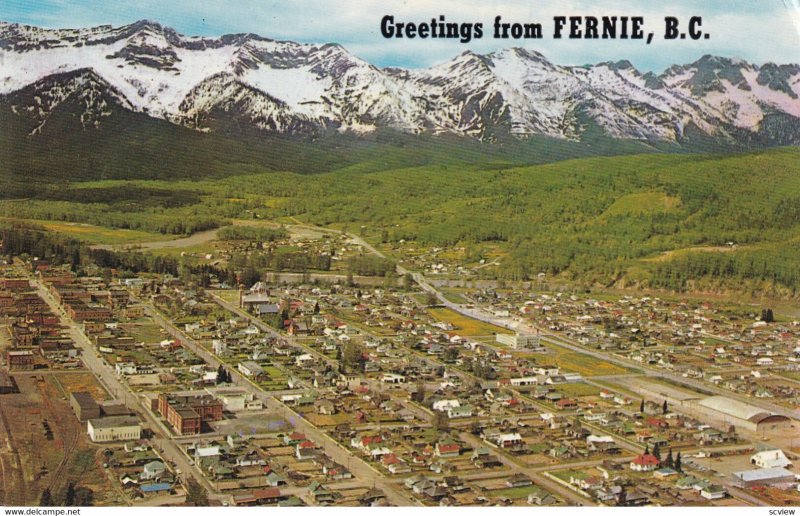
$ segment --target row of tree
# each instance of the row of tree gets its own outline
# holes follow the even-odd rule
[[[40,495],[39,505],[43,507],[65,506],[70,507],[76,506],[83,507],[92,505],[94,500],[94,493],[90,488],[82,486],[77,486],[74,482],[69,482],[64,489],[54,495],[50,488],[45,488]]]

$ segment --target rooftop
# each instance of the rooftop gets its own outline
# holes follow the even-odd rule
[[[753,422],[757,422],[773,414],[771,414],[758,407],[723,396],[713,396],[704,399],[699,402],[700,405],[743,420],[747,420]]]
[[[119,427],[132,426],[139,426],[140,422],[137,417],[125,416],[115,416],[89,420],[89,424],[95,429]]]
[[[794,474],[790,471],[784,468],[767,468],[765,469],[757,469],[737,472],[733,474],[733,476],[743,481],[753,481],[777,479],[787,477],[794,478]]]

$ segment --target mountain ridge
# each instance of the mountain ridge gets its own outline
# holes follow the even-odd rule
[[[424,69],[379,68],[349,53],[340,44],[305,44],[276,40],[250,33],[224,35],[216,38],[185,36],[154,21],[144,20],[118,27],[108,25],[79,29],[46,29],[0,21],[0,106],[16,114],[36,111],[46,124],[48,109],[40,100],[90,86],[84,81],[55,84],[55,80],[77,70],[90,70],[96,78],[90,87],[103,88],[125,108],[199,131],[211,132],[220,125],[248,126],[256,131],[313,137],[332,131],[359,135],[387,129],[413,134],[452,134],[490,142],[506,136],[524,139],[534,135],[579,142],[596,130],[613,139],[684,144],[693,142],[694,134],[728,145],[770,146],[800,144],[800,67],[796,64],[754,64],[738,59],[706,55],[689,64],[671,66],[659,75],[640,72],[626,59],[581,66],[557,65],[535,50],[514,47],[485,54],[464,51],[446,62]],[[81,121],[83,130],[103,123],[103,106],[87,106]],[[89,104],[103,95],[83,97]],[[27,95],[13,95],[25,89]]]

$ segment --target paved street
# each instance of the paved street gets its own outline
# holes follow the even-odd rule
[[[264,402],[265,407],[281,415],[299,431],[305,433],[307,437],[323,447],[326,453],[334,460],[347,467],[355,476],[366,484],[383,490],[390,502],[398,506],[419,505],[402,488],[391,484],[383,474],[361,459],[355,456],[329,436],[271,395],[265,392],[234,368],[226,366],[233,376],[234,384],[245,389]],[[163,316],[150,303],[143,303],[149,315],[171,335],[209,364],[216,368],[222,363],[218,358],[184,333]],[[282,336],[267,326],[263,331],[269,331],[282,338]]]
[[[225,498],[218,493],[207,479],[193,466],[189,463],[187,458],[170,437],[171,433],[159,419],[153,416],[150,410],[143,405],[144,400],[138,397],[117,376],[113,368],[100,357],[92,343],[76,323],[69,318],[41,281],[36,280],[35,284],[40,295],[47,303],[52,311],[59,316],[61,324],[68,328],[70,336],[76,345],[81,351],[81,357],[85,365],[95,376],[113,398],[123,402],[140,416],[156,433],[154,443],[164,459],[175,463],[178,468],[185,474],[190,474],[211,493],[211,497]]]

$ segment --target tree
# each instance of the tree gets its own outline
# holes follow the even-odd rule
[[[460,351],[457,347],[449,347],[445,349],[445,350],[442,356],[442,360],[449,363],[454,362],[458,359]]]
[[[410,273],[406,273],[403,277],[403,284],[404,290],[408,291],[412,291],[414,283],[412,275]]]
[[[314,307],[314,312],[315,314],[319,314],[320,312],[320,306],[318,301],[316,301]]]
[[[76,488],[75,493],[75,505],[80,507],[84,507],[93,505],[93,492],[90,488],[81,486]]]
[[[412,395],[412,401],[415,401],[419,403],[424,403],[426,395],[426,389],[424,380],[420,379],[416,385],[416,391]]]
[[[70,267],[73,273],[77,272],[81,264],[81,256],[79,248],[75,247],[72,251],[70,259]]]
[[[774,314],[772,309],[770,308],[765,308],[767,309],[762,309],[761,316],[761,320],[764,322],[770,323],[774,322]]]
[[[667,400],[664,400],[662,406],[662,414],[666,415],[668,412],[668,404]]]
[[[240,278],[240,282],[247,288],[251,287],[260,280],[260,274],[255,268],[251,267],[246,267],[242,272]]]
[[[660,446],[657,442],[654,446],[652,454],[660,461],[661,461],[661,453]]]
[[[680,451],[679,450],[675,459],[674,465],[674,469],[679,472],[682,472],[682,456]]]
[[[432,422],[432,426],[435,431],[439,433],[443,433],[449,431],[449,419],[446,413],[442,411],[434,411],[434,417]]]
[[[644,399],[642,399],[640,405],[640,413],[644,413],[645,409],[645,403]]]
[[[618,493],[617,505],[621,506],[625,506],[627,502],[627,494],[625,486],[621,486],[619,494]]]
[[[672,449],[670,447],[666,461],[666,465],[670,468],[674,468],[675,463],[674,461]]]
[[[186,496],[186,502],[195,506],[209,506],[208,493],[194,478],[190,477],[186,484],[187,495]]]
[[[41,494],[40,499],[39,506],[44,507],[50,507],[54,506],[51,492],[49,488],[45,488]]]
[[[644,451],[644,455],[646,455],[650,454],[649,444],[647,444],[645,449]]]
[[[438,304],[438,298],[434,292],[428,292],[426,299],[426,302],[428,306],[434,306]]]
[[[74,483],[70,482],[67,486],[65,495],[64,506],[75,506],[75,487]]]
[[[217,376],[216,383],[218,384],[222,383],[226,381],[226,372],[224,367],[223,367],[221,363],[217,371]]]
[[[346,372],[359,372],[363,371],[363,367],[364,359],[362,351],[358,345],[352,342],[348,342],[344,346],[342,353],[342,358],[341,362],[344,367]]]

